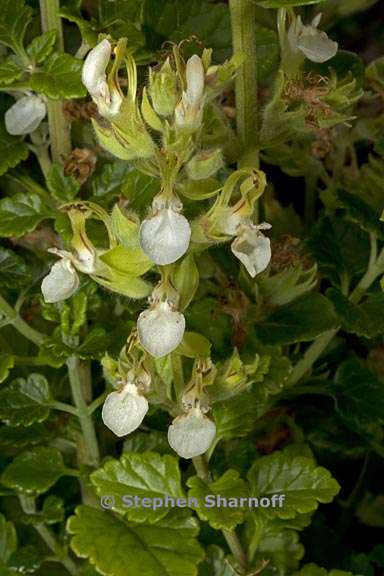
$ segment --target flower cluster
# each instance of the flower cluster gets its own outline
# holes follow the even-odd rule
[[[147,217],[140,219],[133,213],[124,213],[117,204],[110,215],[96,204],[85,202],[64,206],[72,225],[71,251],[52,249],[60,258],[43,281],[42,290],[45,301],[53,304],[69,297],[79,288],[78,272],[85,273],[102,286],[121,294],[136,298],[148,297],[148,307],[139,314],[124,361],[119,360],[117,371],[110,380],[116,389],[107,396],[102,413],[104,423],[118,436],[130,434],[140,425],[155,394],[158,403],[164,403],[154,362],[172,353],[181,353],[186,327],[184,309],[191,298],[186,296],[191,280],[189,274],[194,270],[196,289],[198,282],[198,269],[184,264],[193,261],[193,254],[208,248],[214,243],[232,240],[231,251],[243,264],[252,278],[266,269],[271,257],[270,241],[263,233],[270,225],[253,223],[252,217],[256,201],[264,191],[266,183],[263,172],[248,168],[236,171],[222,184],[219,178],[214,203],[201,216],[188,218],[188,203],[181,202],[188,182],[196,183],[198,201],[200,182],[216,176],[223,166],[223,149],[204,145],[205,113],[209,106],[214,111],[216,97],[236,72],[238,60],[229,61],[220,67],[210,65],[211,51],[204,51],[202,57],[195,55],[184,62],[178,49],[174,48],[173,63],[169,57],[161,67],[150,71],[148,85],[138,98],[136,65],[123,40],[114,45],[105,37],[86,57],[83,68],[82,80],[97,107],[98,115],[92,120],[96,135],[102,147],[118,158],[135,163],[139,169],[158,178],[161,184],[160,191],[152,200]],[[206,414],[210,407],[209,399],[203,389],[204,371],[201,367],[200,352],[196,352],[197,367],[182,398],[177,398],[172,411],[176,416],[168,431],[169,444],[182,458],[190,458],[203,453],[212,445],[216,432],[215,424]],[[86,221],[90,218],[101,220],[107,230],[108,245],[96,248],[86,233]],[[160,280],[154,288],[141,277],[150,270],[160,275]],[[122,67],[126,69],[128,89],[124,95],[118,78]],[[196,199],[185,194],[187,201]]]

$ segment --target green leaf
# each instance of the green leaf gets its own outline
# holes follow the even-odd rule
[[[72,536],[71,547],[80,558],[87,558],[98,571],[106,576],[126,576],[130,574],[144,574],[160,576],[197,576],[197,564],[203,559],[203,552],[195,538],[198,531],[196,520],[190,516],[188,512],[180,510],[174,511],[154,525],[128,523],[103,511],[84,506],[79,506],[76,511],[76,516],[70,517],[67,528]]]
[[[276,9],[281,8],[288,8],[308,5],[317,4],[325,0],[255,0],[257,4],[263,8],[271,9],[270,8]]]
[[[12,59],[8,58],[8,59],[0,63],[0,84],[10,84],[14,82],[20,78],[23,72],[22,68],[19,67]]]
[[[8,522],[4,516],[0,513],[0,558],[2,562],[7,563],[10,557],[17,548],[17,536],[15,528],[12,522]]]
[[[0,43],[5,44],[16,51],[20,51],[27,26],[28,26],[31,20],[33,12],[32,9],[25,4],[24,0],[2,0],[0,16]]]
[[[350,359],[341,364],[336,374],[335,383],[333,390],[337,396],[336,409],[342,414],[343,418],[350,421],[356,419],[361,422],[369,423],[376,419],[383,424],[384,420],[384,403],[383,386],[369,370],[356,359]]]
[[[351,279],[355,276],[359,276],[365,271],[369,256],[370,246],[368,236],[356,225],[346,222],[340,218],[324,216],[317,221],[307,243],[311,253],[318,264],[320,272],[322,276],[330,279],[334,285],[340,286],[345,279]]]
[[[31,75],[30,84],[31,89],[35,91],[43,94],[49,98],[56,100],[63,99],[80,98],[86,96],[86,90],[81,81],[81,77],[82,61],[66,53],[53,53],[45,60],[44,65]]]
[[[38,447],[22,453],[15,458],[12,463],[6,467],[1,477],[1,482],[5,486],[23,494],[36,496],[45,492],[53,486],[61,476],[65,475],[67,471],[60,451],[54,448]]]
[[[119,245],[104,253],[100,258],[100,260],[112,268],[117,270],[123,274],[135,276],[140,276],[144,274],[153,267],[153,262],[150,260],[139,246],[134,248],[127,248],[121,245]]]
[[[34,230],[41,221],[47,218],[52,218],[53,215],[51,210],[43,204],[41,197],[34,193],[18,193],[13,196],[4,198],[0,202],[0,236],[20,236],[26,233]]]
[[[373,338],[384,332],[384,294],[380,293],[378,294],[368,295],[364,302],[358,305],[354,304],[337,289],[332,288],[327,291],[327,296],[332,302],[341,320],[343,329],[348,332],[362,337]]]
[[[211,344],[208,339],[200,334],[193,332],[185,332],[182,341],[178,347],[176,348],[175,352],[183,356],[191,358],[206,358],[210,356],[211,352]]]
[[[227,530],[232,530],[239,524],[243,522],[244,515],[244,511],[238,503],[239,498],[246,498],[249,496],[247,483],[239,477],[239,472],[229,469],[222,476],[213,482],[208,483],[196,476],[191,477],[187,480],[187,484],[190,488],[188,493],[188,497],[195,498],[198,503],[196,510],[198,515],[201,520],[209,522],[210,526],[216,530],[226,529]],[[228,506],[221,506],[216,503],[217,496],[228,499]],[[234,499],[234,507],[229,506],[230,498]]]
[[[339,490],[341,486],[332,478],[330,472],[322,467],[317,467],[313,460],[305,457],[297,457],[293,458],[281,452],[277,452],[269,456],[264,456],[258,459],[251,468],[248,474],[248,479],[251,486],[251,496],[260,498],[277,494],[285,494],[285,500],[283,506],[263,510],[270,517],[276,516],[285,519],[294,518],[297,513],[303,514],[315,511],[319,503],[330,503]]]
[[[206,550],[206,556],[204,562],[200,565],[199,576],[237,576],[238,574],[226,558],[223,550],[215,545],[210,545]]]
[[[109,195],[110,197],[117,196],[121,193],[121,189],[125,183],[126,179],[132,170],[132,167],[127,162],[117,161],[116,162],[104,164],[99,172],[96,172],[92,180],[92,186],[93,194],[98,197]]]
[[[54,495],[49,495],[44,501],[43,506],[41,510],[33,514],[25,514],[22,519],[23,524],[33,525],[46,524],[54,524],[63,521],[65,515],[64,506],[64,501],[60,498]]]
[[[57,31],[55,30],[44,32],[44,33],[34,38],[27,48],[27,53],[31,59],[34,63],[38,64],[44,61],[51,53],[54,47],[56,41],[57,35]]]
[[[8,169],[16,167],[20,162],[28,158],[29,152],[27,144],[18,138],[8,134],[3,124],[0,124],[0,176],[4,174]]]
[[[14,356],[9,354],[0,354],[0,383],[4,382],[8,377],[10,372],[10,369],[13,368],[14,364]]]
[[[367,232],[376,234],[379,238],[384,239],[384,226],[380,221],[380,213],[377,213],[374,209],[358,196],[344,190],[338,190],[337,196],[345,209],[349,218]]]
[[[80,183],[76,178],[71,175],[67,176],[65,175],[63,166],[58,164],[52,164],[47,177],[46,182],[48,189],[55,198],[60,201],[65,202],[71,201],[75,198],[81,187]]]
[[[91,475],[91,480],[96,489],[97,495],[112,495],[115,500],[114,510],[126,515],[130,521],[153,523],[166,516],[172,508],[161,505],[156,511],[143,506],[135,507],[128,507],[123,498],[126,495],[152,499],[157,498],[163,499],[167,495],[175,499],[185,498],[181,485],[180,473],[177,458],[169,455],[161,456],[153,452],[142,453],[142,454],[124,453],[120,460],[110,460]]]
[[[179,262],[175,264],[175,268],[172,275],[172,282],[180,297],[179,308],[182,311],[188,307],[192,300],[196,292],[199,285],[199,273],[193,254],[189,254]]]
[[[44,376],[37,374],[30,374],[27,379],[19,378],[13,381],[7,388],[3,388],[0,392],[0,419],[10,426],[28,426],[36,422],[42,422],[49,416],[49,404],[50,395],[48,383]]]
[[[0,286],[13,289],[24,287],[30,283],[32,279],[31,270],[20,256],[8,249],[0,247],[0,268],[1,272],[0,277]]]
[[[269,408],[269,404],[263,396],[258,394],[254,389],[234,397],[229,401],[215,403],[212,410],[213,418],[217,426],[216,442],[220,439],[227,439],[245,436],[254,429],[257,419],[261,417]]]
[[[319,335],[337,326],[338,320],[331,303],[325,296],[317,293],[313,293],[297,299],[291,303],[281,307],[276,310],[265,320],[255,327],[255,335],[263,342],[269,344],[289,344],[311,340],[315,338]]]
[[[229,55],[231,44],[231,28],[228,7],[222,4],[213,4],[204,0],[192,0],[188,2],[181,0],[159,0],[155,3],[146,3],[144,10],[144,24],[159,37],[159,45],[165,39],[178,42],[191,36],[196,36],[206,45],[214,50],[216,60],[221,60]]]

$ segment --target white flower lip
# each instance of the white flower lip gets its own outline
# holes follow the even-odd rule
[[[140,228],[140,243],[141,247],[148,257],[155,263],[159,265],[164,265],[172,263],[176,261],[185,254],[188,249],[191,235],[191,229],[188,220],[181,214],[171,208],[161,208],[156,215],[143,221]]]
[[[4,118],[7,132],[12,135],[23,135],[28,134],[36,130],[46,115],[46,105],[40,96],[36,95],[27,95],[16,101],[6,112]]]
[[[105,38],[94,48],[89,52],[84,62],[82,72],[82,81],[98,108],[99,112],[102,116],[114,116],[118,114],[123,99],[117,90],[111,92],[107,82],[106,69],[110,60],[112,49],[110,42]]]
[[[311,25],[304,25],[300,16],[295,19],[288,32],[288,40],[292,50],[297,53],[299,50],[310,60],[317,63],[322,63],[327,61],[336,55],[338,48],[338,43],[330,39],[324,31],[318,30],[318,26],[321,19],[321,14],[318,14],[312,21]]]
[[[245,266],[249,275],[253,278],[258,274],[264,271],[267,267],[271,259],[271,246],[269,238],[265,237],[259,230],[266,227],[263,225],[258,226],[260,227],[244,226],[239,235],[231,244],[231,249],[233,253]]]
[[[168,441],[172,449],[182,458],[189,459],[205,453],[211,445],[216,435],[216,424],[206,416],[202,414],[200,408],[194,408],[187,414],[177,417],[170,426],[168,430]]]
[[[168,303],[164,302],[155,305],[152,309],[146,310],[140,314],[137,323],[138,333],[141,345],[148,353],[157,358],[163,357],[173,351],[180,343],[183,337],[185,329],[185,319],[182,313],[173,310]]]
[[[104,423],[116,436],[121,437],[129,434],[138,428],[142,422],[148,410],[148,402],[146,398],[138,393],[136,386],[128,382],[122,390],[113,392],[108,395],[104,403],[102,411],[102,418]]]
[[[53,265],[48,275],[43,279],[41,287],[44,299],[46,303],[56,303],[67,299],[75,293],[79,286],[79,278],[69,258],[64,257]]]

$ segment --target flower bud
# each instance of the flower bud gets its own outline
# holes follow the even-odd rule
[[[193,156],[186,166],[187,173],[190,179],[195,180],[208,179],[217,173],[223,165],[222,153],[220,149],[205,151],[200,152]]]
[[[177,106],[175,110],[175,115],[176,127],[181,128],[195,130],[201,125],[202,117],[204,89],[205,83],[205,73],[202,61],[196,54],[188,60],[186,67],[186,73],[187,89],[183,94],[182,99]]]
[[[152,217],[143,221],[141,225],[139,234],[140,238],[140,244],[142,249],[152,261],[159,265],[166,265],[176,261],[185,254],[189,246],[191,231],[189,223],[185,217],[178,212],[181,210],[181,204],[176,205],[174,202],[171,206],[166,207],[160,204],[160,209],[158,209]]]
[[[145,311],[140,314],[137,322],[137,326],[140,342],[143,347],[148,353],[157,358],[163,357],[171,352],[178,347],[183,338],[185,327],[185,319],[182,313],[174,310],[168,302],[156,302],[153,307]]]
[[[159,72],[150,70],[149,83],[149,91],[152,101],[153,106],[157,114],[164,116],[169,116],[173,114],[178,100],[177,87],[177,80],[176,75],[172,69],[168,58]]]
[[[28,134],[36,130],[46,115],[46,105],[40,96],[34,95],[27,95],[18,100],[6,111],[4,119],[7,132],[12,135],[23,135]]]
[[[239,236],[232,242],[231,249],[233,253],[245,266],[249,275],[253,278],[258,274],[264,271],[269,264],[271,257],[271,249],[270,240],[261,233],[259,229],[265,229],[267,225],[263,225],[255,226],[250,224],[241,226]]]
[[[189,459],[205,453],[211,445],[216,435],[216,424],[201,412],[200,408],[194,408],[187,413],[178,417],[173,421],[168,430],[168,441],[173,450],[182,458]]]
[[[116,116],[119,112],[123,99],[118,85],[113,86],[108,84],[106,74],[106,70],[111,57],[112,49],[110,42],[105,38],[94,48],[89,52],[84,62],[82,72],[82,81],[96,104],[101,115],[108,118]]]
[[[338,44],[329,38],[325,32],[318,30],[318,26],[322,15],[318,14],[313,20],[310,25],[304,25],[299,15],[293,22],[288,31],[288,43],[293,53],[301,52],[310,60],[317,63],[322,63],[332,58],[336,55],[338,48]]]
[[[102,418],[105,425],[117,436],[121,437],[129,434],[138,428],[142,422],[148,410],[148,401],[144,396],[140,395],[136,386],[132,383],[128,382],[121,391],[116,391],[109,394],[104,403],[102,411]]]
[[[69,257],[63,257],[60,261],[56,262],[52,267],[48,275],[43,279],[41,288],[44,299],[46,303],[56,303],[70,298],[76,291],[79,285],[79,279]]]

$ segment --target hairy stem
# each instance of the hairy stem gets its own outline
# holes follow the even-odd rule
[[[42,524],[34,524],[34,527],[48,547],[54,554],[55,560],[63,565],[71,575],[77,576],[79,573],[78,567],[72,559],[68,555],[64,549],[57,540],[56,535],[46,526]],[[32,514],[36,513],[36,506],[33,498],[22,496],[20,496],[20,503],[23,510],[26,514]]]
[[[29,340],[36,344],[37,346],[41,346],[45,339],[45,335],[39,332],[27,324],[17,313],[14,308],[9,305],[4,298],[0,294],[0,312],[4,314],[8,320],[10,324],[14,326],[17,331]]]
[[[100,459],[99,450],[96,434],[92,418],[89,413],[89,409],[84,397],[84,391],[83,387],[81,362],[78,358],[73,356],[67,360],[67,366],[69,379],[73,398],[77,411],[83,435],[84,447],[79,446],[79,458],[83,464],[93,467],[97,467]]]
[[[243,568],[246,569],[248,565],[247,557],[245,552],[242,547],[241,543],[234,529],[232,531],[223,529],[222,533],[232,554]],[[208,467],[208,464],[205,455],[201,455],[193,458],[192,461],[196,471],[198,477],[202,479],[206,483],[210,482],[211,479]]]
[[[242,153],[238,163],[239,167],[249,166],[258,168],[259,164],[258,147],[258,96],[257,73],[256,34],[256,3],[252,0],[229,0],[231,18],[233,50],[234,54],[244,54],[246,58],[237,75],[235,88],[236,94],[236,115],[237,131],[242,149]]]
[[[48,100],[47,103],[49,130],[51,146],[51,154],[53,162],[62,162],[65,157],[69,154],[71,150],[70,129],[64,113],[64,106],[62,101],[56,101]],[[40,0],[41,22],[43,31],[57,30],[57,46],[59,50],[63,51],[64,47],[62,25],[59,13],[60,4],[59,0]]]

